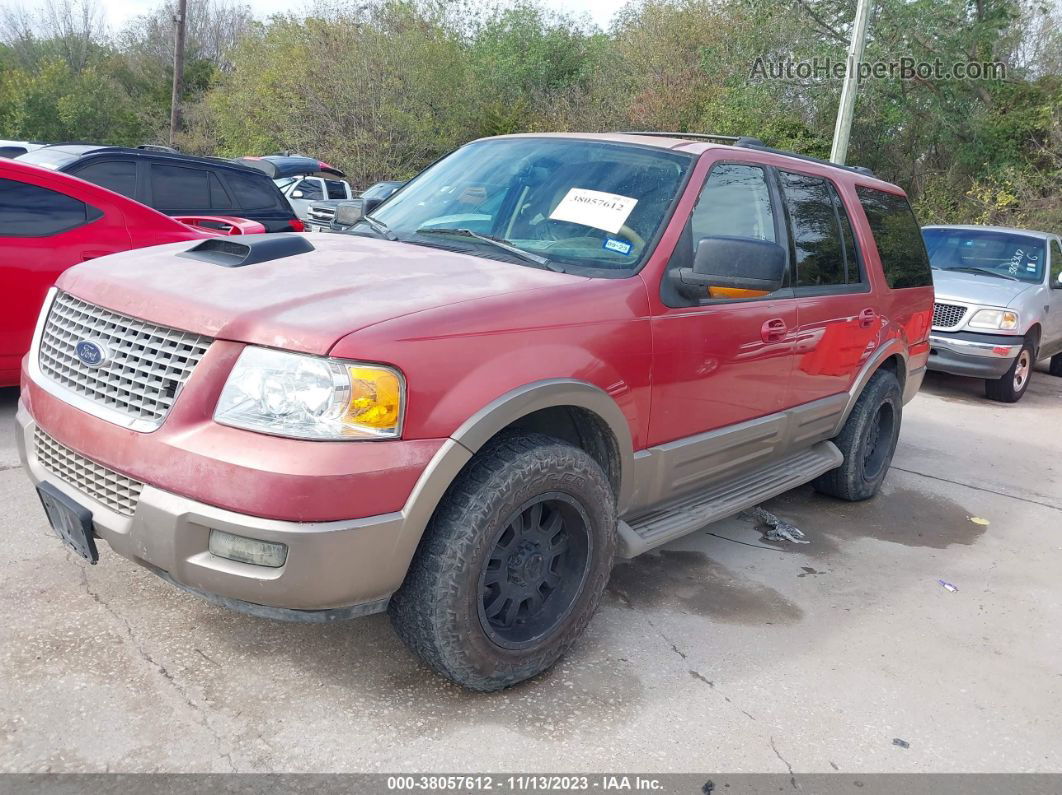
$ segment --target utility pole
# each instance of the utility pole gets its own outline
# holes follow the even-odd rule
[[[175,38],[173,68],[173,78],[171,100],[171,116],[170,123],[169,144],[173,147],[180,122],[180,103],[183,79],[187,5],[187,0],[178,0],[178,10],[174,18],[175,26]]]
[[[855,19],[849,49],[846,75],[841,95],[830,158],[832,162],[844,165],[847,153],[854,110],[858,89],[859,67],[862,60],[865,44],[870,4],[869,0],[858,0]]]

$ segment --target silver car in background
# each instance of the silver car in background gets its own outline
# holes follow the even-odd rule
[[[986,397],[1003,402],[1017,402],[1026,391],[1036,361],[1050,358],[1050,374],[1062,377],[1062,243],[1058,235],[1021,229],[978,226],[927,226],[922,229],[933,270],[936,297],[928,369],[985,379]]]

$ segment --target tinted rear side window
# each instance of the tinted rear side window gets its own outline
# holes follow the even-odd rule
[[[282,198],[275,184],[264,175],[259,178],[252,175],[231,171],[225,173],[225,177],[239,207],[246,210],[268,210],[276,209],[281,206],[278,201],[278,197]]]
[[[797,286],[816,286],[843,285],[846,281],[846,270],[844,250],[833,188],[825,179],[787,172],[780,172],[782,189],[790,221],[796,262]]]
[[[907,198],[868,187],[857,187],[857,194],[865,212],[879,252],[886,280],[890,288],[897,289],[928,286],[932,285],[932,272],[921,231]]]
[[[151,184],[152,206],[161,210],[203,210],[211,208],[209,178],[211,173],[201,169],[155,163],[151,163]]]
[[[68,173],[128,197],[135,198],[136,188],[136,164],[132,161],[111,160],[113,161],[93,162],[73,169]]]
[[[97,209],[67,195],[37,186],[0,178],[0,237],[46,237],[69,230],[101,217],[102,213]]]

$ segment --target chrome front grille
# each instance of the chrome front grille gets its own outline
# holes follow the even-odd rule
[[[950,328],[959,325],[966,313],[967,309],[966,307],[959,305],[944,303],[935,303],[934,307],[933,322],[933,326],[939,328]]]
[[[99,416],[118,415],[117,420],[138,430],[150,430],[159,426],[168,414],[177,394],[213,341],[207,337],[157,325],[96,306],[60,291],[55,298],[43,329],[38,357],[39,370],[47,378],[88,401],[87,412],[95,406],[102,410]],[[109,357],[99,367],[92,367],[82,362],[76,354],[76,345],[83,340],[91,340],[106,348]]]
[[[40,465],[60,479],[116,512],[131,517],[135,512],[141,491],[144,484],[114,471],[94,461],[79,454],[56,441],[38,427],[34,432],[34,448]]]
[[[331,222],[334,218],[337,210],[333,207],[311,207],[308,214],[311,219],[322,222]]]

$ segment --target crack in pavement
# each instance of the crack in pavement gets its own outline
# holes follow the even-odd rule
[[[0,472],[1,472],[23,468],[21,464],[15,464],[11,465],[0,465]]]
[[[1062,511],[1062,506],[1056,505],[1029,497],[1021,496],[944,477],[905,468],[893,464],[890,468],[906,473],[979,491],[1010,499],[1037,505],[1056,511]]]
[[[724,700],[751,720],[757,720],[754,716],[734,703],[731,699],[720,691],[716,690],[714,682],[709,680],[696,670],[688,669],[690,676],[704,683],[721,696]],[[652,620],[649,616],[643,614],[642,617],[645,621],[669,647],[671,651],[685,661],[688,659],[688,655],[678,648],[677,644],[670,639]],[[628,609],[636,610],[628,594],[618,589],[611,590]]]
[[[790,776],[790,780],[791,786],[795,789],[799,789],[793,771],[792,765],[781,755],[776,746],[776,745],[772,735],[769,739],[771,747],[777,757],[786,767]]]
[[[231,751],[222,752],[224,743],[220,734],[211,724],[201,706],[194,701],[187,691],[175,678],[171,672],[145,649],[133,630],[132,626],[126,617],[118,612],[90,588],[85,567],[79,565],[80,580],[84,591],[90,598],[123,626],[127,636],[140,658],[154,668],[171,686],[186,706],[190,708],[195,715],[198,723],[214,738],[218,748],[218,757],[226,761],[232,773],[239,773],[233,760]],[[73,562],[68,551],[67,560]]]

